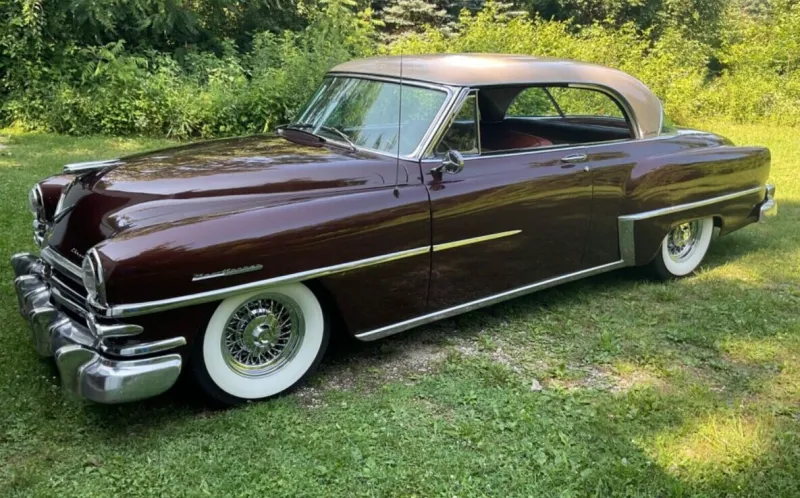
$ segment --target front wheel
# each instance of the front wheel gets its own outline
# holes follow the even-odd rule
[[[319,364],[327,346],[329,333],[320,303],[312,291],[303,284],[293,283],[262,291],[257,291],[231,297],[222,301],[213,314],[204,332],[195,345],[192,364],[194,376],[203,390],[215,400],[227,405],[234,405],[251,400],[260,400],[286,392],[301,383]]]
[[[652,263],[652,268],[657,276],[665,280],[680,278],[694,273],[701,263],[708,251],[713,233],[713,218],[706,218],[682,223],[674,226],[663,240],[659,251]]]

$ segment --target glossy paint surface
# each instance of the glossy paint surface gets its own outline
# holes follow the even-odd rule
[[[764,185],[769,169],[769,152],[759,148],[733,147],[715,135],[694,133],[654,139],[546,149],[524,153],[468,158],[460,174],[432,173],[437,161],[401,162],[395,189],[396,161],[387,157],[272,136],[247,137],[198,144],[125,158],[119,166],[82,175],[68,188],[66,204],[70,209],[49,234],[48,244],[79,266],[84,251],[95,245],[104,265],[109,303],[136,303],[193,294],[418,248],[456,245],[448,250],[423,252],[408,258],[327,276],[311,284],[324,297],[349,333],[357,334],[557,276],[620,261],[618,218]],[[760,193],[699,209],[635,222],[636,264],[648,263],[671,224],[701,216],[719,216],[723,234],[755,221],[755,207],[764,195]],[[141,341],[184,335],[191,343],[217,302],[128,319],[145,327]],[[193,276],[260,264],[261,270],[193,282]],[[514,234],[473,244],[453,244],[506,231]],[[586,162],[570,163],[561,159],[578,152],[587,154]]]
[[[430,162],[422,165],[431,199],[433,245],[500,232],[519,230],[517,235],[433,253],[429,310],[433,311],[527,284],[580,269],[583,250],[591,213],[592,190],[591,175],[580,164],[561,161],[569,153],[562,150],[510,156],[468,158],[460,174],[432,173]]]

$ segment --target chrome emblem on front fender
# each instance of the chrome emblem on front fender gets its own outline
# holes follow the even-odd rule
[[[197,274],[193,276],[192,281],[197,281],[221,277],[231,276],[239,274],[261,270],[264,266],[258,263],[257,265],[253,265],[236,268],[222,270],[217,272],[202,274]]]

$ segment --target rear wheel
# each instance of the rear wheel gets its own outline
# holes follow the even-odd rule
[[[665,280],[684,277],[694,273],[704,259],[710,245],[714,227],[712,218],[705,218],[682,223],[674,226],[663,240],[659,251],[652,263],[652,267],[657,276]]]
[[[202,336],[196,343],[193,358],[193,372],[200,386],[215,400],[227,405],[234,405],[250,400],[262,400],[291,390],[307,378],[320,362],[327,346],[329,333],[320,303],[311,290],[303,284],[294,283],[263,291],[256,291],[228,298],[217,307]]]

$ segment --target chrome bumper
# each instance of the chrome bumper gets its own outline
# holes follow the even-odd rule
[[[16,277],[15,284],[20,312],[29,322],[36,351],[44,357],[54,356],[65,389],[77,395],[98,403],[121,403],[139,400],[163,393],[175,383],[181,370],[182,361],[179,353],[135,360],[117,360],[103,356],[104,347],[100,338],[87,327],[54,307],[51,303],[51,291],[45,276],[48,265],[32,254],[17,254],[12,257],[11,262]]]
[[[775,186],[769,183],[766,187],[766,191],[765,198],[760,207],[758,222],[766,222],[768,217],[776,216],[778,212],[778,205],[774,198],[775,192]]]

